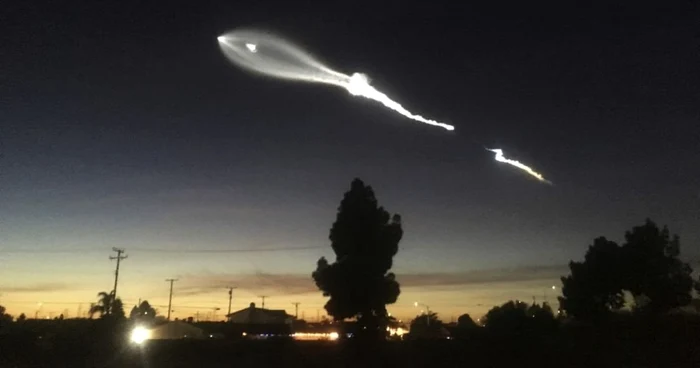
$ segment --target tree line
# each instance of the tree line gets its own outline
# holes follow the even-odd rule
[[[625,307],[629,307],[637,315],[658,316],[691,303],[694,289],[700,293],[700,282],[691,278],[692,268],[680,259],[680,239],[678,235],[672,235],[667,227],[660,227],[648,218],[643,225],[634,227],[624,234],[625,243],[619,244],[604,237],[596,238],[585,254],[583,261],[569,263],[570,274],[562,278],[562,294],[559,298],[560,308],[555,313],[548,304],[531,305],[518,301],[509,301],[488,311],[481,324],[493,330],[515,330],[549,329],[563,319],[597,323],[605,320]],[[330,229],[329,240],[336,259],[330,262],[324,257],[319,259],[311,277],[319,289],[328,299],[324,308],[335,321],[355,320],[363,334],[370,336],[383,336],[391,319],[385,306],[396,302],[401,292],[399,283],[391,269],[403,235],[401,215],[392,214],[378,204],[373,188],[359,179],[355,179],[341,201],[335,221]],[[100,292],[96,303],[90,307],[90,316],[96,315],[109,319],[125,319],[123,302],[112,293]],[[433,312],[414,318],[412,330],[436,333],[443,324]],[[131,309],[130,318],[150,322],[156,315],[156,311],[146,300]],[[467,314],[459,318],[459,326],[477,326]],[[0,305],[0,326],[13,320]]]
[[[548,304],[532,305],[518,301],[510,301],[489,311],[483,319],[483,325],[492,330],[526,330],[555,328],[560,320],[565,319],[592,322],[601,321],[628,305],[637,314],[658,316],[691,303],[693,288],[700,292],[700,284],[691,278],[692,268],[680,259],[680,237],[671,234],[667,227],[660,227],[648,219],[643,225],[634,227],[625,233],[625,242],[621,245],[604,237],[596,238],[581,262],[571,261],[569,265],[570,275],[562,277],[562,295],[559,299],[560,309],[554,312]],[[337,321],[353,319],[369,334],[382,334],[390,320],[385,306],[396,302],[400,293],[400,286],[394,273],[390,272],[403,232],[400,216],[389,212],[379,205],[372,188],[359,179],[355,179],[341,201],[336,219],[330,230],[329,239],[336,257],[332,263],[323,257],[319,259],[312,278],[324,296],[329,297],[324,309]],[[410,329],[434,335],[443,325],[436,313],[429,313],[414,318]],[[462,315],[458,326],[477,326],[468,315]],[[627,300],[624,295],[629,295],[632,300]]]

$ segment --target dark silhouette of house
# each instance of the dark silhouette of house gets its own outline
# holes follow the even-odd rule
[[[255,303],[250,303],[249,307],[232,313],[226,316],[229,323],[244,324],[291,324],[295,317],[287,314],[285,310],[273,310],[260,308],[256,308]]]
[[[229,324],[237,330],[239,330],[247,335],[258,334],[274,334],[272,335],[288,334],[291,332],[291,328],[294,317],[287,314],[285,310],[273,310],[261,308],[256,308],[255,303],[251,303],[249,307],[232,313],[226,316]]]

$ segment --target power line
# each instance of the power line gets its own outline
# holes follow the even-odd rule
[[[178,249],[156,248],[130,248],[130,252],[155,253],[183,253],[187,254],[208,253],[250,253],[277,252],[292,251],[307,250],[327,248],[327,246],[304,246],[306,247],[281,248],[283,247],[273,248],[257,248],[235,249]],[[66,249],[2,249],[2,253],[13,254],[34,254],[49,253],[53,254],[68,253],[80,253],[101,252],[101,249],[91,249],[70,248]]]

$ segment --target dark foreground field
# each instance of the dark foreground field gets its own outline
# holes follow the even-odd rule
[[[497,336],[481,333],[459,340],[432,340],[396,341],[362,345],[359,341],[317,342],[302,342],[289,340],[271,341],[188,340],[152,341],[139,348],[120,341],[108,342],[89,335],[68,335],[36,340],[19,337],[0,336],[0,367],[253,367],[257,368],[274,367],[292,368],[297,367],[432,367],[587,367],[700,367],[700,332],[695,324],[672,327],[638,325],[631,329],[559,331],[548,335],[522,335]]]

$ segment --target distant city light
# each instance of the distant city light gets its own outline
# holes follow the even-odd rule
[[[396,329],[388,327],[387,328],[387,332],[389,332],[389,335],[391,336],[395,336],[402,337],[405,333],[406,335],[407,331],[401,327],[395,328]]]
[[[310,333],[298,332],[291,335],[295,340],[329,340],[333,341],[338,339],[340,336],[338,332],[322,333]]]

